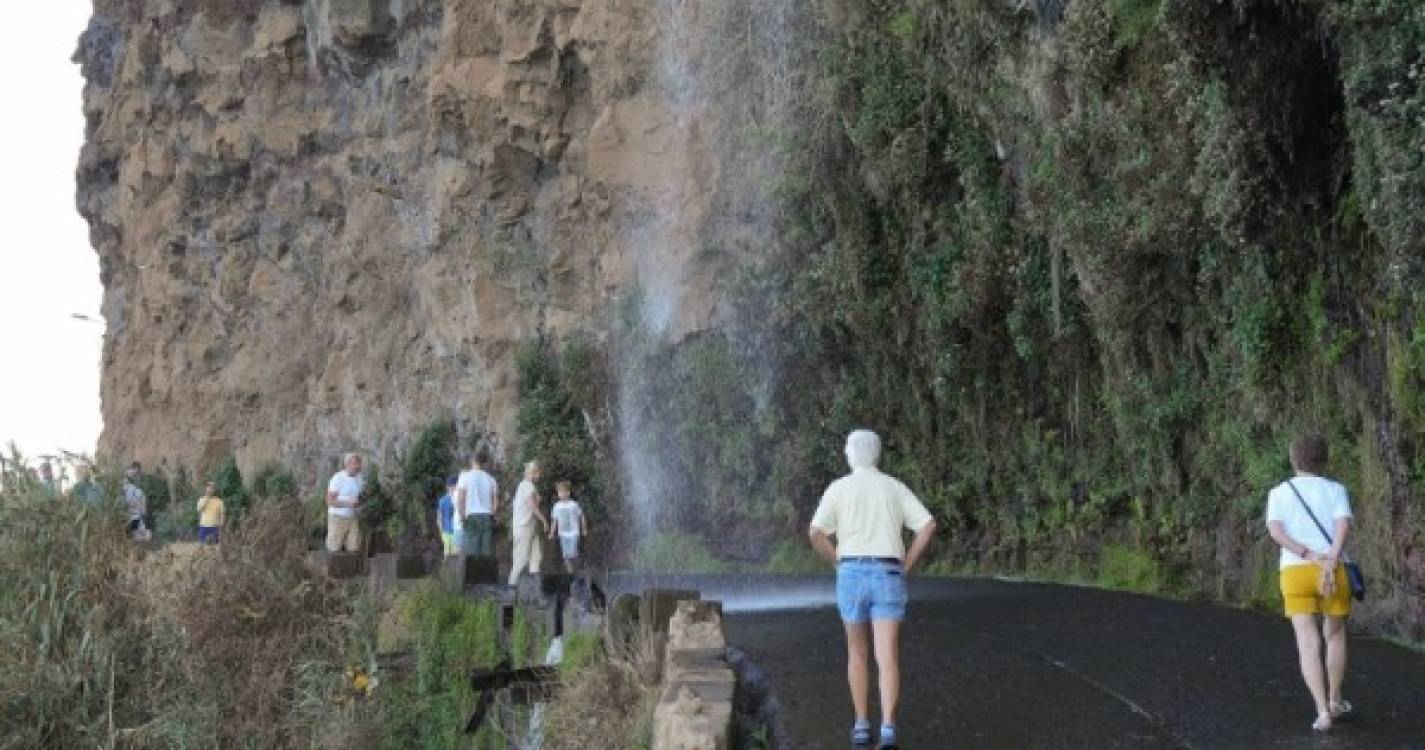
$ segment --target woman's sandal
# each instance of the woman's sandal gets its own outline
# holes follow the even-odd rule
[[[1354,708],[1350,702],[1343,699],[1343,700],[1329,704],[1329,711],[1333,722],[1349,722],[1355,718]]]
[[[1313,731],[1323,733],[1329,731],[1332,727],[1333,721],[1330,712],[1320,714],[1311,726]]]

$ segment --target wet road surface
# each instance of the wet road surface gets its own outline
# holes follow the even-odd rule
[[[1291,630],[1283,618],[1266,614],[1083,588],[970,579],[912,579],[911,601],[902,644],[903,699],[898,725],[905,750],[970,748],[1240,748],[1425,749],[1425,655],[1369,639],[1352,639],[1345,695],[1357,707],[1357,720],[1320,737],[1308,730],[1315,713],[1299,676]],[[846,748],[852,713],[844,679],[845,653],[842,625],[831,602],[832,578],[680,577],[658,580],[656,584],[703,589],[705,598],[722,598],[728,611],[727,636],[767,675],[780,708],[781,729],[792,748]]]

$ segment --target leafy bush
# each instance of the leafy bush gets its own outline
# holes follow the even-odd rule
[[[711,553],[700,539],[689,535],[676,533],[660,533],[647,538],[636,548],[632,562],[635,571],[654,572],[721,573],[729,572],[733,567]]]
[[[493,601],[472,599],[445,593],[431,585],[402,596],[396,603],[404,622],[411,628],[414,641],[415,670],[406,674],[376,673],[379,683],[374,692],[381,748],[449,748],[465,746],[463,718],[474,710],[475,696],[468,683],[468,672],[477,667],[492,668],[499,660],[498,638],[499,610]],[[492,733],[488,728],[475,738],[476,747],[491,746]]]
[[[1107,545],[1102,549],[1098,564],[1097,584],[1109,588],[1120,589],[1142,593],[1155,593],[1167,590],[1167,578],[1161,565],[1150,553],[1118,545]]]
[[[826,560],[820,557],[806,540],[792,539],[780,542],[774,549],[766,568],[767,573],[786,574],[826,573],[830,568]]]

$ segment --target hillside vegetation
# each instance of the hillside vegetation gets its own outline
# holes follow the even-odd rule
[[[633,375],[651,382],[648,407],[668,416],[639,438],[667,460],[666,480],[681,525],[762,540],[798,534],[826,481],[841,470],[840,440],[851,426],[873,426],[888,440],[886,467],[920,491],[945,524],[940,554],[949,569],[1091,573],[1106,565],[1150,588],[1237,602],[1273,600],[1275,554],[1262,529],[1265,492],[1288,473],[1286,445],[1296,432],[1316,428],[1331,438],[1332,474],[1350,486],[1357,514],[1355,550],[1375,581],[1362,621],[1385,630],[1418,634],[1425,625],[1425,392],[1425,327],[1419,282],[1425,277],[1425,8],[1406,0],[1092,0],[1020,2],[830,0],[799,3],[792,68],[799,93],[784,121],[765,124],[758,136],[783,159],[782,177],[766,189],[775,199],[776,240],[728,288],[739,310],[725,330],[670,345],[642,344]],[[598,415],[602,397],[582,366],[557,396]],[[733,2],[707,22],[733,37],[756,7]],[[749,81],[767,57],[751,53],[728,62],[726,76]],[[553,372],[563,357],[592,358],[576,343],[538,348]],[[584,423],[577,408],[557,427],[524,425],[526,438]],[[548,380],[525,401],[553,399]],[[639,343],[638,326],[629,323],[623,340]]]

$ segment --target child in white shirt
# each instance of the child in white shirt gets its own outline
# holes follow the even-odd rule
[[[579,505],[570,497],[571,485],[567,480],[561,480],[556,483],[558,498],[551,511],[552,522],[548,533],[551,540],[558,534],[566,571],[572,574],[579,555],[579,537],[587,535],[587,521]]]

